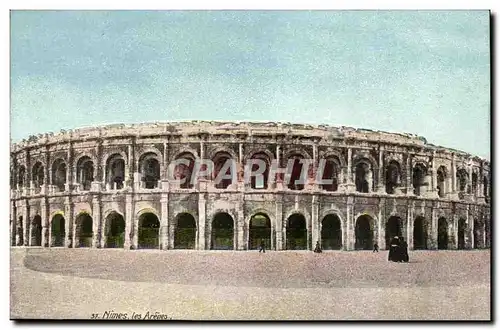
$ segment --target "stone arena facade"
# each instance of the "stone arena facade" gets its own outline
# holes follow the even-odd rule
[[[11,209],[10,230],[12,246],[117,248],[132,249],[226,249],[243,250],[256,249],[263,241],[270,250],[313,250],[317,241],[326,249],[346,250],[371,249],[376,242],[383,250],[392,236],[404,237],[411,249],[469,249],[490,247],[490,189],[491,181],[489,161],[460,151],[432,145],[419,136],[341,127],[271,123],[193,121],[95,127],[34,136],[11,146]],[[193,168],[192,164],[175,167],[173,174],[168,164],[182,157],[192,160],[211,159],[217,172],[224,160],[233,159],[239,166],[234,179],[215,183],[213,174],[191,183],[178,184],[169,177],[190,177]],[[267,179],[244,182],[240,170],[248,159],[262,159],[268,164],[274,160],[283,168],[293,159],[291,184],[278,173],[275,183]],[[313,165],[306,172],[309,179],[305,184],[294,184],[293,177],[302,170],[299,159],[310,159]],[[322,176],[333,180],[331,184],[318,184],[314,179],[321,159],[326,164]]]

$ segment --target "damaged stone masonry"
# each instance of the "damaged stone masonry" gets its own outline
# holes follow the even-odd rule
[[[490,247],[490,161],[455,150],[428,144],[423,137],[350,128],[277,123],[252,123],[192,121],[97,127],[40,135],[13,145],[11,149],[11,210],[10,229],[12,246],[78,247],[139,249],[258,249],[262,242],[271,250],[301,249],[312,250],[318,240],[323,249],[372,249],[375,242],[384,250],[392,236],[404,237],[410,249],[469,249]],[[251,159],[268,164],[262,176],[244,180],[244,166]],[[201,159],[213,161],[213,169],[195,180],[191,180],[195,163]],[[289,178],[280,173],[268,178],[272,163],[284,168],[291,162]],[[297,182],[305,160],[310,161],[304,182]],[[228,170],[224,165],[228,159],[237,164]],[[225,172],[222,180],[214,180],[221,171]],[[180,159],[188,160],[172,166],[168,165]]]

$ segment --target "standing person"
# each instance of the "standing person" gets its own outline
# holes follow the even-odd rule
[[[379,252],[379,247],[377,243],[375,243],[374,246],[373,252]]]
[[[320,246],[319,241],[317,241],[316,246],[314,250],[315,253],[322,253],[321,247]]]
[[[260,243],[260,248],[259,253],[261,252],[265,253],[265,243],[263,239],[262,239]]]
[[[401,261],[405,262],[409,262],[408,247],[408,245],[404,239],[405,238],[401,238],[400,241],[400,245]]]
[[[389,246],[389,251],[388,260],[391,261],[397,262],[399,258],[400,253],[399,252],[399,240],[398,236],[396,236],[390,241]]]

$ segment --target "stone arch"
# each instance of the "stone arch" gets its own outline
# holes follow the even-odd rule
[[[321,245],[322,249],[327,250],[340,250],[342,246],[343,239],[342,228],[342,221],[339,216],[335,213],[329,213],[323,217],[321,221]]]
[[[245,164],[250,159],[252,159],[252,156],[256,154],[262,154],[266,155],[270,162],[276,159],[275,155],[269,149],[265,148],[253,148],[244,154],[244,158],[243,160]]]
[[[374,180],[375,174],[374,176],[375,171],[374,164],[377,164],[371,162],[370,158],[364,157],[358,157],[356,161],[353,162],[355,181],[356,191],[358,192],[367,193],[373,191],[374,185]]]
[[[448,172],[445,166],[443,165],[442,165],[438,167],[437,174],[437,186],[438,194],[440,198],[444,198],[447,192],[446,181],[448,177]]]
[[[104,229],[105,241],[104,248],[123,248],[125,240],[125,230],[126,224],[124,216],[116,210],[111,210],[107,212],[104,218],[105,220],[105,227]]]
[[[196,249],[196,244],[197,224],[196,219],[191,213],[187,212],[181,212],[176,215],[174,219],[175,223],[174,242],[174,249]]]
[[[293,190],[303,190],[306,184],[302,183],[297,183],[301,176],[303,168],[303,165],[300,160],[311,159],[305,150],[296,149],[295,153],[293,150],[288,152],[285,158],[284,156],[281,162],[286,163],[287,172],[284,176],[285,180],[285,185],[286,183],[288,189]],[[293,162],[291,170],[291,173],[288,173],[288,164],[289,160]],[[310,173],[306,173],[306,181],[308,174]],[[281,174],[280,177],[284,177]],[[289,182],[286,182],[288,178]]]
[[[179,153],[172,159],[175,160],[184,159],[189,161],[189,165],[183,164],[178,164],[173,168],[174,174],[173,172],[173,177],[177,180],[184,180],[180,184],[180,189],[190,189],[194,187],[194,185],[192,181],[192,177],[195,166],[197,160],[197,156],[189,151],[185,152]]]
[[[50,228],[51,232],[50,231],[52,243],[51,241],[51,246],[59,247],[63,247],[65,242],[65,219],[63,213],[64,212],[57,211],[59,212],[54,212],[51,218]]]
[[[89,213],[81,212],[76,216],[75,221],[75,231],[76,241],[74,245],[76,247],[92,247],[93,231],[93,220]]]
[[[475,196],[477,195],[478,181],[478,173],[475,171],[472,172],[471,183],[471,194]]]
[[[418,196],[422,195],[422,187],[426,186],[427,185],[426,180],[427,170],[428,172],[427,166],[421,162],[416,162],[413,167],[412,172],[412,187],[413,185],[414,194]]]
[[[87,191],[91,189],[91,184],[94,180],[94,174],[95,168],[93,159],[87,155],[83,155],[77,159],[76,166],[76,178],[77,182],[81,185],[82,190]]]
[[[160,222],[159,217],[157,213],[154,209],[146,208],[137,213],[139,218],[138,227],[138,249],[159,249],[160,242],[159,238]]]
[[[481,223],[479,218],[474,218],[474,227],[473,244],[475,249],[484,247],[483,242],[483,229],[484,227],[482,221]]]
[[[269,173],[272,165],[273,155],[269,151],[265,150],[263,151],[256,151],[251,154],[247,155],[244,162],[245,166],[249,166],[250,160],[256,159],[264,161],[266,166],[264,171],[259,177],[253,176],[250,179],[250,187],[253,189],[267,189],[268,187]],[[259,168],[257,164],[252,164],[252,171],[257,171]]]
[[[35,215],[32,221],[31,228],[31,234],[32,240],[30,243],[31,246],[42,246],[42,220],[41,216],[37,214],[38,215]]]
[[[258,213],[253,213],[248,222],[248,248],[250,250],[259,248],[262,242],[264,242],[264,246],[268,249],[272,247],[272,230],[273,226],[271,218],[267,212],[256,212]]]
[[[298,211],[290,214],[286,219],[286,250],[307,250],[309,246],[308,229],[308,222],[305,215]]]
[[[64,191],[66,182],[67,174],[68,168],[67,170],[67,165],[64,159],[62,158],[58,158],[53,161],[51,166],[52,180],[51,184],[55,186],[60,190],[58,191]]]
[[[465,193],[467,192],[467,189],[469,177],[467,170],[463,167],[461,167],[457,169],[456,177],[457,179],[457,187],[460,192]]]
[[[111,186],[111,189],[121,189],[124,187],[124,183],[126,179],[126,172],[127,162],[122,153],[111,153],[106,159],[105,168],[106,178],[105,182]]]
[[[153,151],[144,151],[138,159],[137,164],[139,172],[141,175],[141,185],[146,189],[153,189],[158,188],[158,184],[161,177],[162,168],[161,153],[159,154],[160,156]]]
[[[32,170],[32,180],[35,187],[35,188],[39,188],[44,184],[45,178],[44,166],[42,162],[38,161],[33,165]]]
[[[328,150],[320,157],[325,159],[328,158],[336,158],[340,167],[344,169],[347,165],[345,157],[342,154],[342,153],[336,150]]]
[[[312,157],[307,151],[305,148],[292,148],[285,153],[281,159],[282,164],[279,165],[282,166],[286,166],[288,159],[294,155],[300,155],[305,159],[312,159]]]
[[[428,231],[429,225],[427,221],[423,215],[420,215],[415,218],[413,226],[414,226],[413,233],[414,250],[420,250],[427,249],[428,247],[427,243],[428,239]]]
[[[489,197],[489,180],[488,175],[483,175],[483,193],[484,197]]]
[[[370,250],[373,248],[374,240],[374,230],[376,221],[374,217],[373,217],[368,214],[361,214],[356,218],[354,234],[355,234],[355,250]]]
[[[235,240],[235,218],[228,212],[223,211],[221,212],[215,212],[211,220],[211,241],[210,248],[213,250],[234,250]]]
[[[466,240],[465,238],[467,230],[467,226],[466,221],[464,218],[460,218],[458,221],[457,240],[457,247],[460,251],[460,249],[465,249],[466,247]]]
[[[209,151],[209,159],[213,160],[213,159],[218,155],[216,154],[225,153],[231,156],[229,157],[232,159],[238,160],[239,157],[237,153],[232,149],[227,147],[222,146],[218,146],[213,148]]]
[[[229,152],[225,150],[218,149],[218,151],[214,153],[211,159],[213,161],[214,165],[212,180],[216,180],[219,175],[221,175],[221,182],[215,182],[215,187],[218,189],[226,189],[232,184],[236,183],[237,179],[237,165],[236,167],[237,158],[234,157],[234,152]],[[231,178],[222,178],[222,175],[229,176]],[[228,161],[231,161],[228,168]],[[219,174],[223,171],[224,169],[224,174]]]
[[[17,172],[17,176],[16,183],[19,187],[24,187],[25,185],[26,167],[23,165],[19,165]]]
[[[182,146],[171,158],[169,161],[170,162],[180,158],[180,156],[185,155],[183,154],[188,154],[192,155],[195,160],[199,160],[199,156],[200,157],[197,150],[187,146]]]
[[[448,249],[448,222],[445,217],[439,217],[438,222],[438,249]]]
[[[319,166],[323,166],[321,180],[332,180],[332,182],[327,184],[322,184],[321,187],[323,190],[330,191],[338,191],[338,185],[342,183],[341,181],[342,171],[342,166],[340,158],[334,153],[327,153],[320,161]]]
[[[390,244],[391,239],[397,236],[398,238],[402,238],[403,236],[403,232],[404,222],[402,218],[396,215],[391,215],[387,220],[385,223],[385,239],[386,249],[389,250]]]
[[[386,165],[385,179],[386,193],[389,194],[393,194],[395,193],[395,189],[400,185],[401,179],[401,166],[399,162],[395,160],[390,160],[387,166]]]

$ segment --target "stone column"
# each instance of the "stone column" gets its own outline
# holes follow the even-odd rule
[[[415,209],[415,203],[413,199],[411,202],[410,200],[410,206],[407,211],[407,219],[406,223],[407,229],[406,231],[407,235],[406,241],[407,241],[409,251],[414,249],[414,244],[413,235],[414,229]]]
[[[412,161],[411,156],[408,152],[407,154],[406,169],[406,181],[407,195],[411,196],[415,195],[414,194],[412,182]]]
[[[448,237],[448,248],[454,249],[458,249],[458,216],[455,214],[453,214],[452,218],[449,224]]]
[[[473,218],[469,218],[469,222],[470,221],[468,224],[470,228],[470,233],[471,245],[470,243],[471,249],[475,249],[476,247],[474,241],[475,243],[475,223]]]
[[[455,154],[452,154],[452,160],[451,179],[452,184],[451,191],[454,195],[457,191],[457,182],[456,177],[457,173],[456,168]]]
[[[50,222],[48,218],[49,217],[47,209],[46,197],[43,197],[40,204],[41,212],[40,211],[42,230],[42,247],[47,247],[49,242],[48,242],[47,238],[48,234],[48,227],[50,224]]]
[[[174,249],[174,244],[176,224],[175,221],[168,221],[168,236],[167,241],[168,239],[168,246],[167,244],[168,249]]]
[[[380,198],[378,209],[377,229],[377,242],[381,250],[386,248],[385,239],[385,226],[383,218],[384,218],[384,213],[381,211],[385,209],[385,205],[388,201],[384,198]]]
[[[384,157],[384,146],[380,146],[379,151],[378,170],[379,168],[378,175],[378,183],[377,192],[380,194],[384,194],[386,193],[385,180],[384,176],[385,170]],[[380,243],[379,246],[381,246]]]
[[[24,205],[23,206],[23,245],[25,246],[29,246],[30,244],[30,240],[29,242],[31,229],[30,213],[30,209],[29,202],[30,201],[26,200]]]
[[[73,237],[71,229],[73,228],[74,224],[73,206],[71,202],[71,197],[66,195],[65,200],[65,237],[64,246],[67,248],[73,247]]]
[[[285,238],[283,238],[283,207],[282,196],[280,195],[276,195],[276,250],[283,250],[284,248],[284,241],[282,240],[286,239],[286,232],[285,234]]]
[[[207,250],[206,237],[206,196],[205,189],[204,191],[199,193],[198,202],[198,249],[201,250]]]
[[[312,241],[311,243],[313,244],[308,247],[315,247],[317,241],[321,241],[320,221],[319,220],[319,199],[317,195],[313,195],[312,198],[311,220],[310,229],[311,227]]]
[[[92,205],[92,215],[93,225],[92,248],[100,248],[101,246],[99,239],[99,238],[101,234],[101,206],[100,201],[98,195],[93,196]]]
[[[169,216],[169,206],[168,208],[169,198],[168,193],[162,193],[161,198],[161,208],[160,231],[160,248],[163,250],[167,250],[170,245],[169,238],[169,225],[170,221]]]
[[[348,184],[352,184],[353,183],[352,172],[352,150],[349,146],[348,150],[347,169],[347,182]]]
[[[355,245],[354,214],[354,202],[353,197],[349,196],[348,196],[347,200],[346,219],[346,235],[345,250],[354,250]]]
[[[10,214],[11,218],[10,238],[10,243],[9,241],[10,246],[16,246],[17,226],[17,212],[15,204],[14,200],[13,202],[12,200],[10,204],[11,206]]]
[[[67,161],[66,178],[65,191],[67,192],[71,191],[72,185],[74,165],[73,164],[72,142],[70,141],[68,145],[67,157]],[[67,236],[67,231],[66,234]]]
[[[244,196],[242,192],[240,195],[239,193],[239,202],[238,202],[236,215],[237,219],[235,219],[237,232],[236,249],[239,250],[246,250],[248,249],[248,245],[244,235],[245,229],[245,220],[243,207],[244,203]]]
[[[435,205],[432,206],[431,217],[431,232],[429,236],[428,234],[428,249],[432,249],[433,250],[437,249],[438,235],[438,219]]]
[[[134,225],[134,202],[133,197],[130,193],[126,195],[125,218],[125,228],[124,249],[137,248],[137,229]]]

